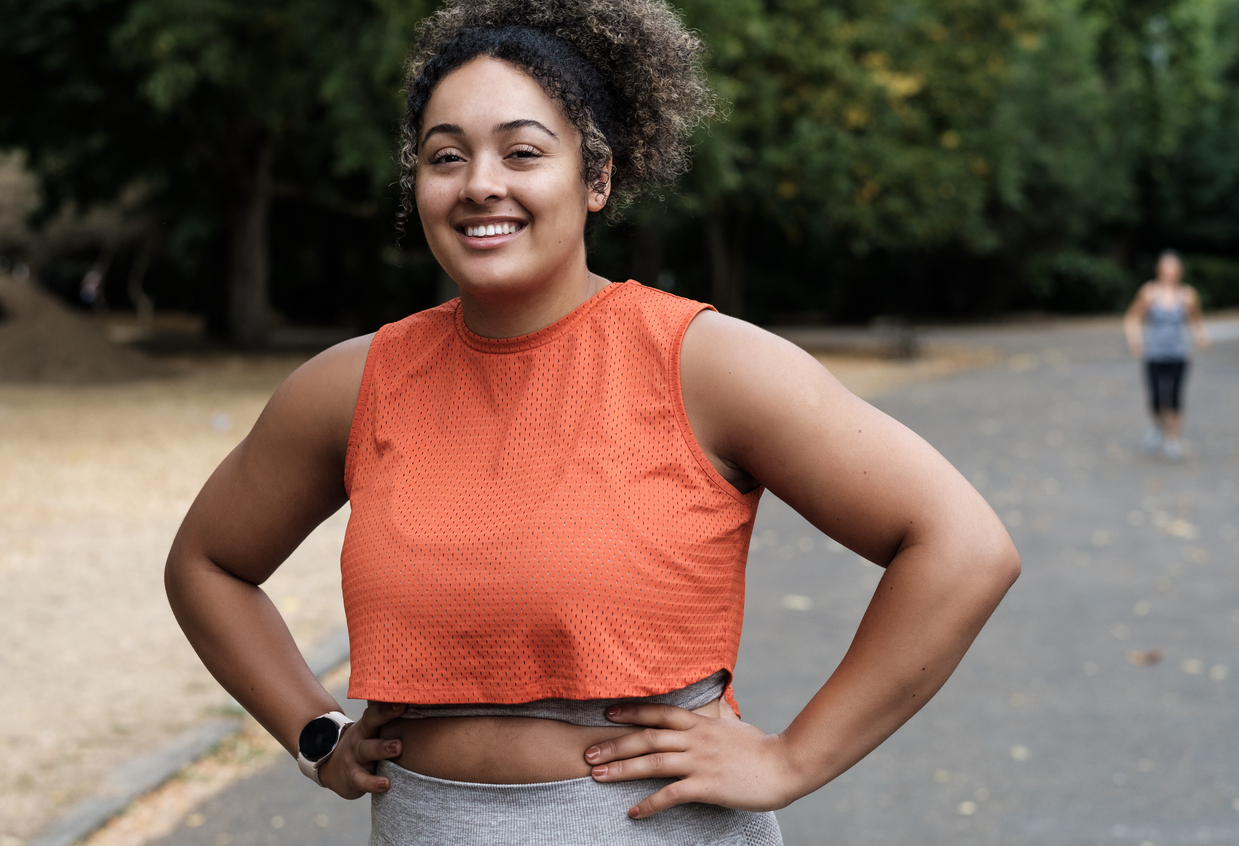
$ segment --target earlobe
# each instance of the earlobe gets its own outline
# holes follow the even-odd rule
[[[595,213],[603,210],[608,202],[611,188],[611,179],[613,172],[613,166],[610,160],[601,169],[599,180],[593,183],[589,188],[588,210]],[[602,186],[602,191],[596,189],[600,182]]]

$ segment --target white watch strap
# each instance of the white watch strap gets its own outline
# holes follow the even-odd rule
[[[297,763],[302,773],[321,786],[322,784],[318,772],[318,767],[327,761],[332,753],[329,753],[318,761],[313,762],[306,758],[298,748]],[[334,721],[341,731],[355,722],[338,710],[321,715],[318,719],[325,717]]]

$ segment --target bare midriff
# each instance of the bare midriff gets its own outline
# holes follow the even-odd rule
[[[498,716],[469,716],[440,718],[398,719],[384,726],[381,737],[401,740],[402,754],[393,763],[422,775],[456,781],[496,784],[518,784],[558,781],[589,776],[591,768],[583,754],[593,745],[639,730],[629,727],[580,726],[548,719]],[[711,717],[735,717],[730,708],[715,700],[694,711]]]

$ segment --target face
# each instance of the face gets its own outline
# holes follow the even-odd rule
[[[1165,281],[1173,282],[1177,282],[1181,279],[1183,272],[1182,262],[1176,256],[1170,255],[1165,255],[1159,258],[1157,269],[1158,278]]]
[[[437,260],[462,290],[476,296],[519,294],[586,273],[583,231],[588,211],[601,211],[607,198],[588,191],[583,178],[579,134],[558,106],[531,77],[505,62],[480,56],[443,78],[430,98],[423,117],[416,177],[416,202],[427,240]]]

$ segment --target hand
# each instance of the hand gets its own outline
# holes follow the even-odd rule
[[[345,799],[356,799],[367,793],[382,793],[390,788],[390,780],[374,775],[377,761],[398,757],[401,753],[401,742],[397,740],[385,740],[378,737],[382,726],[401,716],[406,709],[406,705],[389,703],[371,703],[366,709],[360,721],[346,727],[336,748],[319,768],[320,782]]]
[[[630,819],[645,818],[682,803],[703,802],[747,811],[768,811],[783,808],[799,796],[793,789],[793,770],[783,737],[767,734],[735,717],[724,703],[724,716],[717,719],[667,705],[626,705],[607,709],[608,720],[649,727],[588,748],[584,758],[593,766],[592,775],[596,781],[605,782],[653,778],[679,778],[627,811]]]

